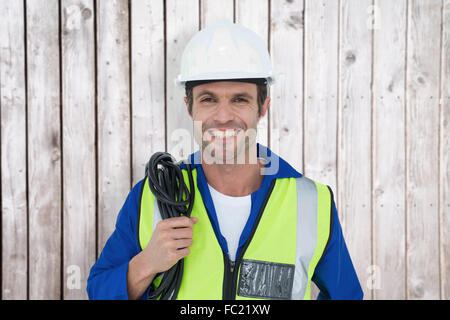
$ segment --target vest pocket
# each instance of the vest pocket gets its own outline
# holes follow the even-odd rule
[[[295,265],[252,260],[247,260],[243,259],[241,264],[239,281],[238,286],[238,296],[255,298],[276,299],[291,299],[292,288],[294,277]]]

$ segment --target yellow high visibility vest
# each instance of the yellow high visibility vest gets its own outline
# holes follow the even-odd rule
[[[193,227],[193,244],[190,248],[190,254],[184,258],[184,271],[177,299],[310,299],[310,283],[317,264],[324,253],[331,237],[333,196],[330,188],[306,177],[274,179],[264,200],[250,235],[239,256],[234,263],[223,252],[217,240],[197,185],[197,171],[194,167],[192,171],[195,188],[195,198],[191,216],[200,219]],[[161,218],[157,202],[148,185],[148,179],[144,180],[140,194],[138,226],[138,238],[141,249],[145,248],[150,240],[154,229]],[[190,188],[187,170],[182,169],[183,174],[187,187]]]

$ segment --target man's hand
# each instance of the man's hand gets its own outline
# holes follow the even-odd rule
[[[127,288],[129,299],[136,299],[140,297],[152,282],[157,273],[166,271],[190,253],[189,247],[192,246],[193,226],[198,220],[197,218],[179,217],[162,220],[158,223],[146,248],[132,259],[129,264],[127,278]]]
[[[144,250],[143,253],[148,263],[149,273],[158,273],[166,271],[169,269],[185,256],[189,255],[190,251],[189,247],[193,244],[192,238],[193,236],[193,225],[197,222],[197,218],[179,217],[162,220],[158,223],[147,246]]]

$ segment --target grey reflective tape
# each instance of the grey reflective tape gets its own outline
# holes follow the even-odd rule
[[[303,299],[304,298],[308,282],[308,268],[316,247],[317,239],[317,208],[318,194],[316,184],[310,179],[303,176],[296,179],[297,191],[297,229],[296,250],[295,269],[293,289],[291,298],[297,300]]]
[[[253,298],[278,299],[290,299],[292,290],[295,265],[243,259],[240,269],[240,274],[238,286],[238,295]]]

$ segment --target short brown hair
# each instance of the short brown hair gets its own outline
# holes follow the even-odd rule
[[[257,84],[257,94],[258,112],[258,116],[261,116],[261,109],[267,97],[267,87],[268,86],[264,85]],[[193,88],[187,88],[185,89],[185,93],[188,103],[188,108],[189,114],[192,114],[193,100]]]

